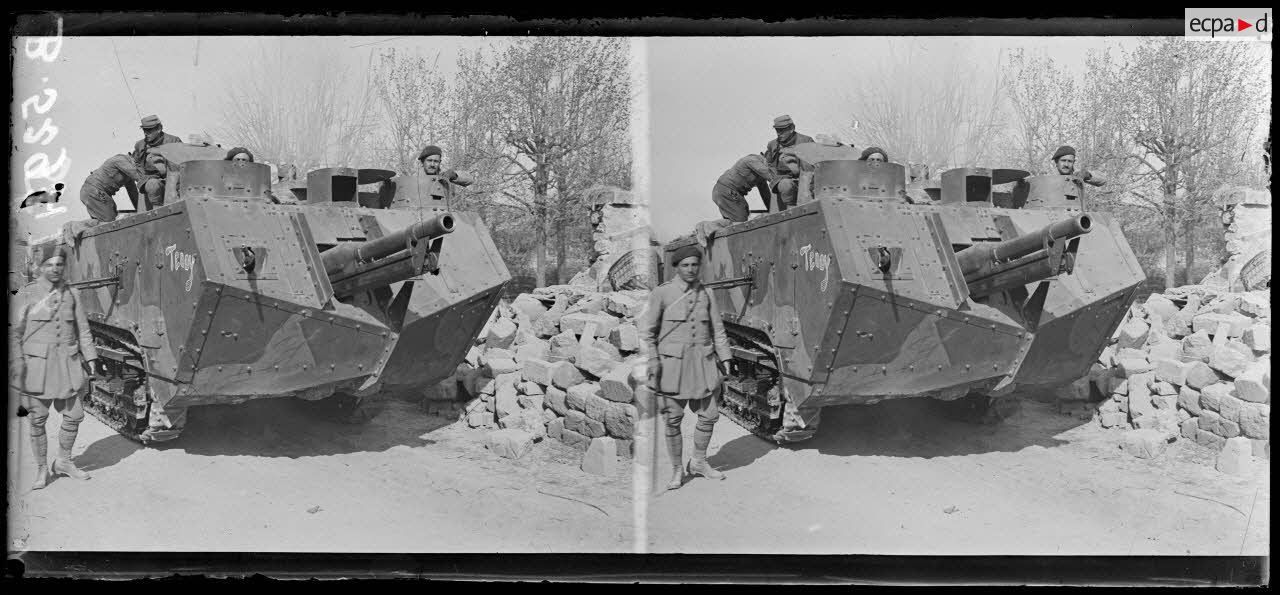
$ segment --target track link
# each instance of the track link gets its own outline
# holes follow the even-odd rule
[[[101,371],[96,371],[92,378],[90,390],[84,402],[86,409],[98,419],[125,437],[143,444],[150,442],[143,437],[148,427],[150,404],[147,373],[140,367],[105,357],[98,360]],[[102,325],[92,325],[95,345],[114,351],[127,353],[126,360],[141,362],[140,348],[128,341],[127,334]]]

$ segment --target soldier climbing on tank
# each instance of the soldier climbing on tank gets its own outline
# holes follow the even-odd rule
[[[80,199],[85,206],[91,218],[89,226],[104,222],[114,221],[118,216],[118,210],[113,197],[121,188],[125,189],[135,210],[140,210],[139,189],[148,179],[140,167],[127,155],[119,154],[109,158],[98,168],[92,171],[81,186]]]
[[[434,145],[428,145],[419,153],[418,160],[421,164],[421,171],[407,180],[400,176],[383,186],[383,193],[390,193],[389,208],[396,209],[430,206],[437,201],[444,200],[446,207],[455,193],[455,186],[464,187],[473,183],[474,179],[467,174],[450,169],[441,171],[442,159],[442,149]],[[411,184],[411,188],[399,189],[395,188],[400,184]]]
[[[150,154],[150,149],[166,144],[183,142],[179,137],[164,132],[160,119],[155,115],[149,115],[141,120],[141,128],[145,136],[136,142],[130,155],[137,166],[148,177],[140,187],[147,202],[147,210],[156,208],[164,204],[165,179],[167,171],[164,167],[163,158]]]
[[[777,137],[769,142],[764,155],[767,162],[776,175],[775,181],[771,185],[771,190],[780,196],[779,210],[796,204],[799,164],[797,160],[794,164],[784,163],[783,150],[802,143],[814,142],[813,138],[797,132],[792,118],[788,115],[781,115],[774,119],[773,124]]]
[[[1056,172],[1062,175],[1078,177],[1081,181],[1094,186],[1101,186],[1105,184],[1106,180],[1100,176],[1088,170],[1082,170],[1078,176],[1075,174],[1076,156],[1076,152],[1074,148],[1068,145],[1063,145],[1058,148],[1053,155],[1052,159]]]
[[[719,401],[731,355],[718,308],[710,292],[699,280],[702,252],[696,245],[686,245],[674,251],[671,264],[677,268],[678,278],[661,285],[651,292],[647,308],[640,322],[640,331],[649,351],[648,384],[654,393],[666,422],[666,435],[673,471],[668,490],[682,487],[685,468],[682,455],[683,441],[681,426],[686,405],[698,416],[694,437],[694,451],[687,467],[688,473],[721,480],[725,476],[706,461],[706,453],[715,424],[719,416]]]
[[[772,201],[769,184],[774,181],[775,177],[762,154],[751,154],[741,158],[718,178],[712,190],[712,199],[719,209],[723,217],[734,223],[747,221],[749,209],[745,196],[753,188],[757,189],[767,209]]]
[[[96,363],[97,355],[84,309],[77,302],[76,294],[64,282],[66,249],[56,245],[45,245],[35,259],[40,265],[40,278],[23,287],[13,299],[10,312],[11,384],[18,392],[27,411],[37,471],[32,490],[46,487],[49,475],[45,426],[51,405],[62,415],[58,452],[52,464],[52,472],[78,479],[89,479],[89,475],[76,467],[70,459],[84,411],[81,401],[88,389],[88,373]]]

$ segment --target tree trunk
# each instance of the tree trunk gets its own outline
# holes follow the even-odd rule
[[[548,186],[546,166],[540,163],[536,165],[534,186],[535,220],[536,229],[535,256],[535,287],[546,287],[547,247],[547,194]]]
[[[1176,242],[1178,227],[1176,215],[1176,196],[1173,189],[1166,187],[1164,220],[1165,236],[1165,269],[1164,273],[1166,290],[1176,286],[1177,265],[1176,260]]]
[[[557,284],[565,282],[566,275],[565,271],[567,256],[567,244],[565,236],[565,222],[563,217],[557,217],[555,222],[556,262],[556,270]]]
[[[1192,279],[1193,270],[1195,259],[1195,227],[1192,221],[1188,220],[1184,225],[1183,235],[1184,247],[1184,284],[1191,284],[1195,282]]]

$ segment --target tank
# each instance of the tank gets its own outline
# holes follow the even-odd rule
[[[325,400],[350,421],[367,417],[378,397],[394,391],[422,389],[452,375],[494,309],[510,276],[484,224],[472,214],[450,212],[437,204],[399,211],[360,206],[357,182],[368,181],[367,170],[331,168],[309,172],[303,202],[288,204],[273,199],[268,165],[221,160],[221,149],[173,143],[156,149],[170,162],[165,205],[89,228],[70,242],[66,276],[87,313],[100,356],[86,403],[90,412],[126,436],[145,443],[175,439],[181,432],[188,408],[280,397]]]
[[[1017,181],[1018,209],[993,204],[993,181],[1011,181],[1013,170],[966,168],[947,170],[935,186],[937,199],[914,200],[908,195],[905,169],[901,164],[858,161],[851,148],[808,144],[793,148],[802,165],[796,206],[719,229],[708,243],[701,276],[719,305],[734,355],[721,408],[726,415],[758,435],[784,444],[813,437],[824,407],[915,397],[978,400],[985,406],[1010,398],[1014,388],[1056,388],[1084,377],[1118,327],[1145,277],[1117,222],[1105,213],[1086,211],[1079,182],[1065,175],[1030,176]],[[698,240],[687,236],[667,244],[664,277],[672,279],[670,252]]]

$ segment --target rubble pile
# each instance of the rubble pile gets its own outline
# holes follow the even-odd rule
[[[1226,248],[1223,262],[1219,268],[1205,277],[1201,284],[1236,291],[1253,288],[1245,285],[1259,280],[1247,278],[1258,275],[1245,269],[1259,254],[1270,249],[1272,238],[1272,217],[1271,196],[1270,191],[1236,187],[1224,189],[1214,195],[1223,227]],[[1269,279],[1269,263],[1265,275]]]
[[[471,428],[501,428],[490,436],[490,449],[513,459],[528,451],[529,445],[547,436],[584,451],[583,470],[606,475],[612,472],[618,456],[630,457],[637,420],[633,369],[644,366],[640,337],[635,320],[647,303],[647,291],[598,292],[576,285],[557,285],[518,295],[510,304],[500,304],[453,377],[434,388],[427,401],[447,401],[459,398],[469,399],[460,415]]]
[[[1229,455],[1238,459],[1241,446],[1247,439],[1250,454],[1269,459],[1270,374],[1270,296],[1268,291],[1228,292],[1205,285],[1191,285],[1171,289],[1133,305],[1089,375],[1059,392],[1059,399],[1087,403],[1091,395],[1110,396],[1097,407],[1097,418],[1102,427],[1149,430],[1126,440],[1126,451],[1154,456],[1153,442],[1180,437],[1220,451],[1230,445]]]

